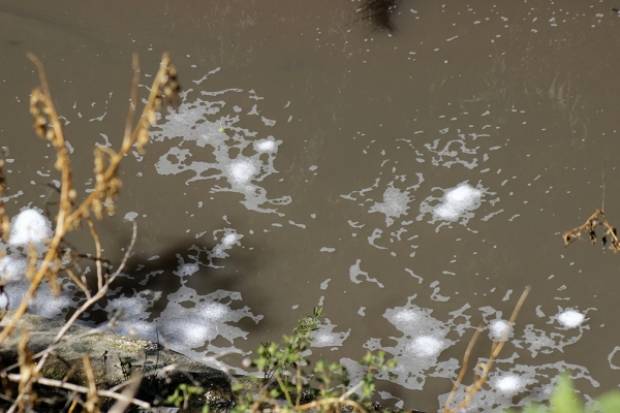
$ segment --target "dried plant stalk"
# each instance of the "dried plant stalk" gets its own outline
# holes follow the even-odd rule
[[[596,231],[598,227],[602,227],[604,231],[604,235],[601,236],[601,241],[604,246],[609,248],[615,253],[620,252],[620,240],[618,237],[616,228],[608,222],[606,215],[603,209],[596,209],[592,215],[581,225],[565,232],[563,235],[564,244],[567,246],[576,240],[582,237],[583,234],[587,234],[592,244],[596,244],[599,237]]]
[[[99,404],[99,399],[97,391],[95,377],[90,360],[88,356],[83,356],[82,360],[86,377],[87,378],[88,388],[87,399],[85,404],[85,408],[86,412],[91,413],[100,413]]]
[[[501,340],[492,342],[490,354],[486,363],[482,363],[482,372],[471,385],[466,388],[464,399],[455,407],[451,407],[447,402],[442,413],[453,413],[465,411],[472,401],[475,396],[487,382],[489,373],[490,373],[507,340]],[[508,323],[513,327],[520,311],[532,287],[527,286],[522,293],[513,310]],[[466,351],[466,355],[463,360],[468,360],[467,352],[471,352],[476,337],[479,333],[477,330]],[[449,401],[453,400],[458,386],[454,386],[447,400]],[[460,372],[459,377],[461,380],[464,373]]]
[[[18,361],[20,369],[20,378],[18,386],[20,394],[26,395],[20,399],[17,406],[20,412],[28,411],[34,403],[35,399],[35,395],[32,389],[32,383],[37,377],[36,368],[32,359],[32,356],[27,347],[29,336],[28,332],[22,331],[18,345]]]
[[[0,334],[0,344],[13,332],[18,321],[25,313],[41,282],[45,279],[54,281],[61,267],[59,248],[66,234],[74,230],[92,214],[98,219],[102,218],[104,211],[110,214],[114,214],[114,199],[121,187],[118,171],[121,161],[134,148],[141,152],[149,136],[148,130],[155,123],[157,111],[165,104],[176,104],[179,98],[178,93],[180,89],[175,69],[168,54],[163,55],[159,69],[154,78],[148,99],[135,126],[131,125],[137,99],[137,88],[140,71],[137,56],[133,57],[132,97],[124,135],[120,148],[116,151],[109,148],[98,147],[95,151],[94,171],[95,175],[95,187],[81,202],[77,202],[77,194],[73,188],[71,164],[61,122],[53,102],[43,66],[39,59],[30,53],[28,56],[37,69],[40,85],[33,90],[30,103],[30,110],[34,120],[34,128],[36,133],[52,145],[56,153],[55,167],[61,173],[60,200],[53,237],[48,244],[46,253],[33,276],[29,287],[14,314]],[[103,284],[100,280],[98,286]]]

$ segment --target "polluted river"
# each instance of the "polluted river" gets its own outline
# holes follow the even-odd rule
[[[185,355],[243,374],[245,360],[261,342],[278,339],[316,306],[323,306],[325,318],[314,336],[312,353],[358,371],[357,361],[368,350],[382,350],[398,362],[393,377],[380,377],[379,394],[383,404],[429,412],[442,406],[461,367],[463,354],[477,325],[485,329],[471,357],[487,357],[492,340],[505,335],[508,340],[486,385],[469,411],[490,411],[547,399],[557,376],[567,371],[584,397],[593,397],[620,384],[620,322],[617,316],[620,256],[585,239],[565,246],[561,234],[582,224],[597,208],[604,208],[610,222],[620,223],[618,100],[620,93],[620,18],[608,1],[421,2],[417,1],[187,1],[29,2],[0,0],[0,146],[7,164],[7,209],[16,214],[23,208],[52,212],[58,203],[53,151],[33,133],[28,101],[37,76],[25,53],[34,52],[45,65],[52,93],[63,121],[80,194],[92,187],[92,145],[119,145],[129,94],[132,52],[139,55],[144,74],[139,93],[144,96],[163,51],[171,52],[182,86],[181,103],[158,118],[144,153],[133,152],[121,168],[122,187],[115,216],[98,223],[106,259],[118,263],[131,236],[132,221],[138,224],[135,252],[107,300],[98,304],[85,319],[94,325],[118,313],[117,331],[158,342]],[[50,318],[65,317],[75,304],[69,287],[56,297],[44,286],[30,310]],[[524,288],[532,287],[513,329],[507,321]],[[6,289],[15,307],[27,285],[17,282]],[[91,249],[88,235],[70,239],[75,248]]]

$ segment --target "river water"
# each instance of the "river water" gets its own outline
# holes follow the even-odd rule
[[[256,344],[281,336],[316,305],[324,305],[326,320],[315,337],[314,352],[357,370],[355,361],[368,349],[383,349],[400,362],[394,378],[382,380],[380,396],[388,403],[429,411],[436,411],[450,389],[474,326],[508,318],[523,288],[533,288],[487,387],[480,393],[471,411],[485,411],[546,397],[556,374],[568,370],[585,396],[594,396],[620,383],[620,325],[617,314],[620,257],[583,241],[564,248],[561,233],[584,222],[596,208],[604,207],[612,223],[620,221],[620,198],[615,189],[617,176],[620,19],[608,1],[396,2],[387,16],[358,1],[188,1],[29,2],[4,0],[0,2],[0,143],[9,161],[9,210],[15,214],[23,205],[54,211],[52,151],[32,133],[27,97],[37,78],[24,53],[32,50],[45,63],[56,103],[63,116],[81,191],[90,186],[93,144],[118,145],[127,105],[131,52],[139,53],[145,73],[153,75],[162,52],[170,50],[184,89],[182,106],[161,116],[145,155],[134,154],[122,167],[123,188],[116,217],[99,224],[109,259],[118,261],[130,237],[132,220],[139,224],[138,242],[129,269],[111,298],[90,315],[95,319],[120,308],[119,331],[155,339],[194,358],[215,358],[235,370]],[[472,356],[486,358],[491,344],[485,333]],[[52,315],[66,311],[66,300],[61,306],[39,306]],[[87,236],[72,240],[81,249],[91,251]]]

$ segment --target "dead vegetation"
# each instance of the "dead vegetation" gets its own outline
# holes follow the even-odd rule
[[[569,245],[586,234],[593,245],[595,245],[599,239],[603,246],[611,250],[615,253],[620,252],[620,240],[618,237],[616,227],[610,224],[603,209],[596,209],[590,217],[581,225],[565,232],[562,237],[566,246]]]
[[[59,331],[47,349],[34,355],[28,350],[29,332],[19,331],[18,364],[6,367],[0,373],[0,379],[5,385],[4,399],[12,402],[8,412],[31,410],[38,401],[34,384],[68,391],[67,399],[72,401],[68,411],[100,412],[103,398],[118,400],[113,411],[122,412],[130,403],[146,409],[149,403],[134,399],[137,378],[133,377],[126,385],[113,390],[98,390],[90,360],[86,355],[83,359],[81,368],[87,379],[88,387],[80,386],[61,380],[54,380],[40,376],[41,372],[48,358],[63,339],[76,320],[107,294],[110,286],[122,272],[134,246],[137,230],[134,223],[132,239],[121,262],[116,269],[103,264],[100,239],[94,222],[114,213],[114,201],[121,187],[118,171],[123,160],[133,149],[142,152],[149,139],[149,129],[155,122],[157,112],[164,106],[178,104],[180,89],[175,69],[168,54],[164,54],[153,80],[148,97],[141,111],[137,117],[137,108],[139,101],[138,88],[140,69],[137,56],[133,55],[130,102],[121,144],[117,150],[97,145],[94,150],[94,188],[80,199],[73,182],[71,161],[61,120],[53,101],[43,65],[37,57],[30,54],[29,58],[35,66],[40,84],[32,90],[30,101],[30,111],[33,117],[35,133],[53,147],[56,157],[54,166],[60,176],[59,201],[51,239],[46,243],[42,258],[33,246],[28,247],[29,260],[26,275],[29,281],[29,286],[17,308],[4,323],[4,327],[0,333],[0,344],[4,343],[10,336],[17,333],[16,328],[44,280],[49,283],[53,291],[58,292],[60,288],[58,277],[63,276],[72,281],[83,294],[83,301]],[[94,284],[64,260],[63,242],[68,234],[87,227],[94,243],[94,259],[96,270],[96,287],[88,287]],[[0,234],[6,242],[10,231],[10,219],[1,200],[6,188],[4,175],[2,169],[4,163],[0,160]],[[17,383],[17,394],[11,394],[9,382]]]
[[[488,381],[489,375],[495,363],[507,341],[506,339],[500,340],[494,340],[491,345],[491,349],[488,358],[486,362],[478,363],[475,369],[475,377],[472,384],[466,387],[464,396],[456,405],[454,401],[468,369],[470,356],[482,331],[482,327],[478,327],[469,342],[463,357],[463,360],[460,371],[449,394],[442,411],[444,413],[453,413],[464,412],[470,406],[476,395]],[[530,291],[529,285],[522,293],[512,312],[508,323],[513,329],[519,313]]]

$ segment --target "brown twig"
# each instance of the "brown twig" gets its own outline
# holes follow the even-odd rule
[[[458,389],[463,380],[466,373],[468,369],[469,361],[471,354],[480,335],[483,330],[481,326],[477,326],[476,329],[467,346],[463,356],[462,366],[445,403],[444,413],[450,412],[449,407],[452,403]]]
[[[48,278],[53,281],[59,269],[59,248],[66,234],[76,229],[84,219],[88,219],[91,213],[100,219],[104,210],[110,214],[114,212],[113,199],[120,189],[121,183],[117,175],[120,163],[133,147],[141,151],[148,140],[148,131],[156,119],[156,113],[162,105],[175,99],[179,89],[175,70],[167,54],[163,55],[158,72],[155,76],[147,101],[135,127],[124,135],[119,151],[95,149],[95,187],[81,203],[75,203],[76,193],[73,187],[70,161],[60,119],[53,103],[42,63],[33,55],[28,55],[37,69],[40,85],[32,91],[30,109],[34,119],[35,130],[37,134],[51,143],[56,152],[56,167],[61,173],[60,201],[54,234],[48,245],[46,253],[18,307],[5,327],[0,333],[0,343],[4,342],[14,330],[19,319],[23,316],[43,279]],[[134,71],[133,82],[138,78],[139,70],[136,56],[132,62]]]
[[[122,393],[121,394],[126,398],[123,400],[118,400],[110,409],[107,413],[122,413],[130,406],[130,401],[134,399],[134,397],[138,390],[142,379],[142,375],[135,373],[134,374],[125,385],[126,385]]]
[[[97,288],[99,289],[103,288],[103,284],[104,284],[102,267],[101,258],[101,252],[102,252],[100,239],[96,230],[93,221],[90,219],[86,219],[89,227],[89,231],[93,240],[95,244],[96,257],[95,266],[96,264],[97,284]]]
[[[608,242],[611,250],[616,253],[620,252],[620,240],[618,236],[616,228],[610,224],[603,209],[596,209],[592,215],[581,225],[565,232],[562,235],[565,245],[567,246],[576,240],[582,237],[582,235],[587,234],[592,244],[596,244],[598,237],[596,230],[601,225],[604,229],[604,234],[601,238],[603,246],[607,246]]]
[[[493,367],[495,361],[500,354],[507,340],[499,340],[492,343],[490,355],[486,363],[482,363],[482,372],[477,378],[465,391],[465,397],[457,406],[453,408],[447,404],[444,408],[444,413],[451,413],[464,411],[468,407],[475,396],[482,388],[488,379],[488,376]],[[517,317],[532,287],[527,286],[522,293],[513,310],[509,322],[513,328]]]
[[[59,388],[76,392],[78,393],[87,394],[89,390],[87,387],[82,386],[71,383],[68,383],[58,380],[40,377],[33,380],[38,384],[45,386]],[[147,402],[134,398],[130,399],[122,394],[117,393],[106,390],[97,390],[97,396],[118,400],[129,401],[129,403],[144,409],[150,409],[151,405]],[[19,383],[22,375],[13,373],[6,376],[8,380]]]
[[[85,408],[86,412],[91,413],[99,413],[100,411],[98,406],[99,404],[99,400],[97,392],[96,382],[95,377],[89,357],[85,354],[82,358],[85,373],[87,380],[88,386],[87,399],[85,404]]]

